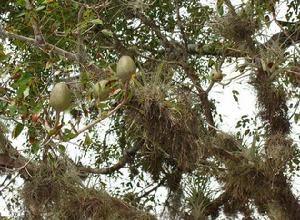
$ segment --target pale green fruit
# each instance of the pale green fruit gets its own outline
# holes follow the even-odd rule
[[[55,85],[50,94],[50,98],[49,103],[55,110],[59,112],[64,111],[70,107],[72,103],[72,100],[73,96],[72,92],[66,84],[62,82],[56,84]]]
[[[211,77],[212,81],[218,82],[222,81],[223,77],[223,75],[221,71],[213,70],[211,72]]]
[[[95,98],[96,98],[100,101],[106,100],[109,96],[110,92],[110,88],[107,86],[108,80],[102,80],[93,85],[93,92],[95,96]]]
[[[136,71],[136,66],[133,60],[130,56],[122,56],[119,60],[117,64],[116,70],[116,74],[119,79],[124,83],[130,80],[132,76]]]

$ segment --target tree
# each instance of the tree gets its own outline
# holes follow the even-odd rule
[[[255,214],[273,219],[300,219],[300,206],[297,196],[292,193],[292,179],[299,170],[299,153],[296,134],[292,132],[292,126],[298,125],[298,87],[300,70],[299,63],[299,2],[295,0],[286,1],[264,1],[252,0],[236,5],[227,0],[218,0],[215,5],[202,4],[198,1],[151,1],[131,0],[125,1],[37,0],[0,1],[0,27],[1,91],[0,108],[1,115],[0,164],[3,179],[2,190],[9,189],[22,202],[6,200],[13,216],[34,219],[155,219],[160,217],[154,213],[156,203],[155,192],[161,188],[169,190],[164,205],[167,209],[167,219],[197,219],[216,218],[221,215],[232,216],[242,215],[246,219],[254,219]],[[258,109],[255,119],[245,115],[236,124],[237,131],[228,132],[222,131],[222,109],[218,109],[211,91],[217,86],[226,86],[243,76],[255,91]],[[63,82],[73,94],[73,103],[68,111],[56,111],[49,104],[49,97],[54,84]],[[130,80],[126,78],[121,81],[116,77],[116,63],[123,54],[133,58],[138,70]],[[239,76],[223,75],[224,64],[234,66]],[[105,185],[108,179],[122,179],[121,183],[109,192]],[[14,181],[20,177],[23,181],[19,194]],[[76,161],[72,152],[75,145],[81,150]],[[278,16],[279,10],[287,10],[284,17]],[[234,98],[239,102],[238,91],[233,91]],[[22,146],[12,139],[22,140]],[[277,32],[272,29],[274,25],[278,28]],[[57,97],[65,92],[59,92]]]

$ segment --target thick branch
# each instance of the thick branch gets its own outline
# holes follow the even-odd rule
[[[290,219],[299,219],[300,217],[300,206],[298,198],[294,196],[292,191],[291,190],[291,185],[287,182],[286,178],[283,174],[279,174],[276,179],[275,184],[278,188],[278,190],[276,191],[274,200],[278,202],[280,206],[281,207],[282,207],[285,213],[288,217]]]
[[[204,44],[188,44],[188,53],[192,55],[209,56],[216,56],[235,57],[243,57],[247,56],[247,52],[245,51],[239,50],[232,48],[226,47],[222,44],[218,42],[213,42],[213,43],[202,45]]]
[[[0,170],[11,169],[13,169],[19,172],[22,178],[27,179],[31,177],[35,170],[35,166],[31,161],[20,154],[18,150],[15,149],[3,134],[0,134],[0,152],[1,150],[0,157]]]

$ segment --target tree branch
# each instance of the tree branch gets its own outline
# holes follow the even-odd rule
[[[30,0],[25,0],[25,6],[28,11],[30,11],[31,15],[30,14],[30,19],[34,33],[36,42],[37,42],[42,45],[43,44],[45,43],[42,33],[40,29],[40,27],[37,21],[37,19],[33,13],[33,6]]]
[[[91,72],[98,74],[102,74],[106,73],[102,70],[95,64],[91,61],[90,60],[80,61],[77,55],[77,54],[67,51],[54,45],[47,42],[45,42],[41,44],[35,39],[9,32],[4,30],[0,27],[0,36],[3,40],[7,38],[13,40],[18,40],[23,42],[31,46],[34,46],[42,50],[46,53],[47,53],[51,52],[57,55],[61,56],[70,61],[74,61],[79,63],[85,68]]]
[[[296,43],[292,37],[290,36],[293,35],[294,31],[292,34],[290,34],[284,29],[280,23],[276,18],[276,15],[274,11],[272,14],[274,20],[277,25],[282,31],[282,32],[286,37],[286,39],[290,41],[291,45],[293,45],[296,50],[300,56],[300,50],[296,44]]]
[[[213,133],[215,133],[215,128],[214,130],[215,125],[214,118],[213,119],[211,104],[208,98],[208,95],[202,87],[201,87],[199,78],[195,73],[192,68],[187,65],[188,64],[183,64],[183,68],[184,68],[187,75],[190,79],[194,85],[198,93],[198,96],[202,104],[203,109],[207,122],[210,126],[209,125],[209,130]]]
[[[126,102],[127,101],[128,89],[128,81],[125,86],[125,94],[123,99],[115,108],[111,110],[107,113],[100,116],[100,117],[89,124],[85,126],[76,132],[76,136],[75,137],[87,130],[94,126],[101,121],[109,117],[122,107]]]
[[[86,53],[82,36],[82,28],[80,26],[81,20],[84,12],[85,6],[81,6],[78,12],[78,16],[77,20],[78,24],[77,35],[77,54],[79,61],[80,62],[84,62],[86,59],[87,58]]]
[[[0,157],[0,170],[4,169],[13,169],[17,171],[18,171],[22,178],[26,179],[30,179],[33,174],[35,170],[35,165],[29,160],[20,154],[18,150],[15,149],[3,134],[0,134],[0,152],[1,150]]]
[[[137,11],[136,12],[130,11],[127,13],[131,16],[135,16],[138,17],[141,21],[142,22],[147,26],[151,28],[158,38],[161,40],[162,44],[169,48],[170,44],[170,43],[168,39],[162,33],[159,26],[156,25],[154,21],[149,19],[143,14]]]
[[[278,42],[281,46],[281,47],[285,49],[295,44],[300,42],[300,28],[296,29],[296,25],[295,24],[295,28],[290,28],[292,29],[284,31],[274,34],[264,45],[263,44],[264,48],[269,48],[274,42]]]
[[[228,7],[229,11],[232,15],[237,16],[237,14],[234,7],[231,2],[230,0],[224,0],[225,5]]]
[[[101,174],[110,174],[122,168],[126,165],[139,149],[138,145],[125,151],[124,155],[121,158],[117,163],[110,167],[104,168],[94,168],[90,167],[78,166],[79,173],[80,172],[86,173]]]

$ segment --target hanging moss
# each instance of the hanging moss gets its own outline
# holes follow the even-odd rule
[[[217,18],[218,24],[217,29],[218,27],[218,30],[225,38],[234,40],[236,42],[240,42],[248,39],[253,35],[255,31],[256,25],[255,21],[251,18],[246,17],[241,15],[237,16],[230,14],[227,15],[223,17]]]
[[[26,208],[30,213],[32,219],[40,219],[44,218],[48,219],[85,220],[83,219],[108,220],[115,220],[119,219],[134,220],[150,220],[155,219],[153,216],[138,210],[121,200],[110,196],[104,191],[83,187],[74,167],[66,161],[60,161],[53,164],[49,163],[41,163],[36,174],[30,181],[26,182],[22,192],[22,194]]]
[[[271,82],[268,74],[264,71],[260,70],[253,80],[253,82],[257,92],[258,105],[261,111],[259,112],[261,119],[267,123],[267,130],[269,134],[275,134],[279,133],[288,134],[290,130],[290,125],[288,117],[288,109],[286,105],[287,99],[286,93],[281,86],[277,86],[272,82]]]
[[[158,180],[161,173],[168,167],[173,170],[190,171],[196,164],[197,160],[203,156],[206,147],[204,143],[205,129],[201,121],[201,116],[194,110],[189,101],[183,94],[176,93],[170,94],[166,94],[164,84],[154,84],[150,82],[136,91],[135,96],[130,102],[125,114],[128,138],[132,140],[133,143],[137,143],[141,145],[141,150],[137,157],[144,170],[152,174],[154,179]]]

